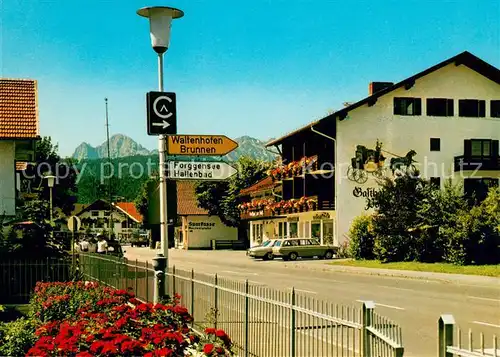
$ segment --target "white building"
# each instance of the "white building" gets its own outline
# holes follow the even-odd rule
[[[0,79],[0,215],[14,216],[16,212],[16,199],[20,189],[20,181],[19,172],[16,176],[16,167],[22,171],[23,163],[34,160],[35,143],[39,138],[38,99],[37,84],[36,80],[20,79]]]
[[[413,164],[423,176],[442,186],[445,179],[452,178],[455,183],[464,183],[465,194],[476,192],[479,196],[484,195],[488,186],[498,186],[500,175],[499,143],[500,139],[500,70],[468,52],[464,52],[397,83],[379,82],[371,83],[367,97],[273,142],[279,143],[292,135],[296,137],[315,130],[326,132],[335,140],[335,217],[335,244],[341,244],[346,240],[349,229],[354,218],[366,212],[366,197],[375,194],[379,188],[376,177],[385,175],[392,176],[391,161],[404,157],[413,150]],[[372,154],[378,140],[382,143],[382,153],[386,160],[380,169],[372,162],[365,166],[367,159],[366,154],[361,160],[361,168],[355,169],[357,152]]]
[[[106,201],[100,199],[88,205],[79,205],[79,211],[73,213],[79,217],[82,223],[80,234],[89,229],[95,234],[111,229],[110,222],[110,217],[112,217],[112,224],[113,232],[118,239],[127,239],[132,237],[133,233],[138,231],[141,227],[143,218],[137,210],[133,202],[121,202],[110,204]]]
[[[213,216],[209,215],[207,210],[199,207],[195,192],[194,182],[186,181],[177,181],[177,213],[179,225],[175,229],[175,233],[176,247],[184,249],[211,249],[213,240],[226,241],[238,241],[238,228],[226,226],[218,216]]]

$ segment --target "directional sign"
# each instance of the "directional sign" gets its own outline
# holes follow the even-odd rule
[[[224,162],[213,162],[191,161],[168,161],[166,168],[166,177],[173,180],[224,180],[232,176],[237,173],[237,169]]]
[[[73,232],[80,230],[81,226],[81,220],[76,216],[72,216],[68,219],[67,226],[68,224],[68,229]]]
[[[225,155],[238,147],[238,143],[222,135],[173,135],[168,137],[168,153],[171,155],[207,155],[211,156],[220,155]]]
[[[177,129],[176,122],[176,97],[175,93],[165,92],[149,92],[147,95],[147,117],[148,135],[176,134]]]

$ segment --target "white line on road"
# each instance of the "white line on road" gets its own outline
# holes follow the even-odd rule
[[[257,273],[247,272],[243,272],[227,271],[222,271],[222,272],[238,275],[252,275],[256,276],[259,274]]]
[[[293,290],[306,293],[314,294],[317,294],[317,292],[307,290],[299,289],[296,288]],[[292,289],[291,287],[290,290]]]
[[[482,297],[468,296],[468,298],[481,300],[497,302],[500,303],[500,299],[486,298]]]
[[[482,325],[491,327],[500,328],[500,325],[497,325],[489,323],[477,321],[473,321],[472,323]]]
[[[376,306],[380,306],[388,308],[390,308],[398,310],[405,310],[405,308],[403,308],[395,306],[383,304],[374,302]],[[358,302],[364,302],[368,300],[366,300],[355,300]]]

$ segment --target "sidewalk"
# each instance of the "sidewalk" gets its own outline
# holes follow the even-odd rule
[[[455,274],[428,272],[389,269],[385,269],[358,267],[335,265],[329,265],[328,262],[322,261],[307,261],[303,262],[296,262],[294,265],[287,262],[287,266],[302,269],[307,268],[307,269],[355,274],[382,276],[400,278],[418,279],[421,280],[437,281],[462,285],[466,285],[495,286],[500,287],[500,278],[484,276],[459,274]]]

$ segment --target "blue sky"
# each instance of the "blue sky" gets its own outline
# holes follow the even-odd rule
[[[340,109],[344,101],[354,101],[366,97],[369,81],[398,81],[467,49],[495,66],[500,67],[500,2],[493,0],[464,1],[412,0],[328,1],[264,0],[244,1],[172,0],[168,2],[93,0],[3,0],[0,6],[1,42],[0,72],[3,78],[31,78],[39,80],[39,100],[41,135],[51,135],[59,145],[62,156],[70,155],[82,140],[96,146],[105,140],[105,96],[109,99],[110,132],[128,135],[149,149],[156,148],[157,139],[146,134],[145,93],[157,89],[157,59],[150,46],[148,22],[135,13],[142,6],[165,5],[177,7],[185,11],[185,18],[174,21],[170,48],[165,57],[165,90],[177,92],[178,132],[182,134],[223,134],[233,137],[248,135],[264,140],[281,135],[324,115],[330,109]]]

